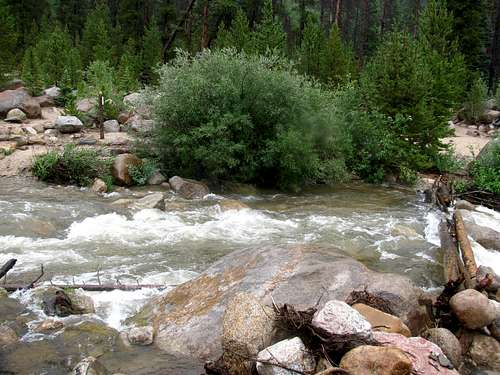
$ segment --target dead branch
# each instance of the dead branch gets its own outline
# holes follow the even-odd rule
[[[459,211],[454,212],[454,217],[456,236],[460,246],[461,253],[465,268],[466,275],[465,284],[467,288],[474,288],[476,284],[477,265],[476,264],[473,251],[465,229],[462,216]]]
[[[41,267],[41,272],[39,276],[28,285],[24,288],[22,289],[28,289],[33,288],[33,287],[44,275],[44,268],[43,264],[39,267]]]
[[[17,259],[9,259],[0,269],[0,279],[6,275],[15,265],[17,261]]]

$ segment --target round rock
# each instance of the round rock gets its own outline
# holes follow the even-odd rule
[[[402,350],[391,347],[381,347],[364,345],[354,349],[345,354],[340,363],[340,367],[349,371],[350,373],[358,375],[411,375],[412,371],[412,362]]]
[[[473,289],[468,289],[455,294],[450,300],[450,306],[453,312],[461,323],[470,329],[479,329],[488,325],[494,321],[496,313],[494,306],[490,302],[488,298],[479,292]]]
[[[428,341],[432,342],[441,348],[443,352],[446,356],[451,362],[455,368],[459,368],[462,362],[462,351],[460,343],[457,337],[451,332],[447,329],[443,328],[433,328],[426,331],[422,336],[428,340]]]

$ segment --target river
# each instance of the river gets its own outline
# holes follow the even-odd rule
[[[45,281],[87,283],[97,283],[97,268],[102,282],[141,283],[175,285],[193,278],[222,256],[236,249],[270,244],[299,243],[332,244],[374,270],[406,275],[424,289],[433,289],[443,283],[437,228],[442,214],[423,203],[423,198],[410,189],[377,186],[360,183],[311,189],[300,194],[285,194],[269,191],[251,195],[210,195],[199,201],[185,201],[172,194],[168,195],[170,211],[148,210],[132,211],[115,207],[110,203],[119,198],[143,195],[153,189],[143,188],[98,196],[87,190],[74,187],[49,186],[29,179],[10,178],[0,180],[0,264],[13,257],[19,260],[9,275],[9,281],[29,281],[37,276],[41,263],[45,266]],[[138,310],[147,299],[159,292],[154,289],[132,292],[88,293],[94,298],[98,317],[115,329],[123,329],[123,320]],[[237,199],[250,207],[240,210],[224,210],[219,203],[225,199]],[[18,293],[16,297],[29,305],[29,296]]]

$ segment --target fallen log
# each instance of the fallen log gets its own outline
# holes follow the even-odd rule
[[[5,263],[0,269],[0,279],[6,275],[15,265],[17,261],[17,259],[11,259]]]
[[[442,221],[439,226],[439,232],[441,247],[443,254],[443,259],[444,277],[447,283],[450,282],[455,282],[462,278],[461,269],[460,264],[461,260],[459,257],[457,250],[457,244],[454,238],[450,233],[450,227],[446,221]]]
[[[86,284],[48,284],[51,286],[63,289],[82,289],[86,291],[102,292],[109,291],[117,290],[126,291],[133,291],[143,289],[164,289],[168,287],[172,287],[177,285],[169,285],[147,284],[128,285],[120,284]],[[38,286],[43,286],[43,284],[31,284],[27,286],[26,284],[4,284],[0,286],[8,292],[14,292],[18,290],[29,289],[34,288]]]
[[[462,216],[458,210],[454,214],[454,218],[456,237],[459,243],[465,271],[465,284],[466,288],[475,288],[476,284],[477,264],[476,264],[473,251],[465,229]]]

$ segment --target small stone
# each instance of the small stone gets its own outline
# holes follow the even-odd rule
[[[153,327],[149,326],[143,327],[135,327],[130,329],[128,333],[128,339],[131,344],[136,345],[145,346],[153,344]]]
[[[159,185],[166,190],[171,190],[170,184],[168,182],[164,182]]]
[[[0,328],[0,348],[4,347],[5,346],[11,345],[17,342],[18,341],[18,337],[14,330],[8,326],[6,325],[1,325]]]
[[[444,328],[433,328],[427,330],[422,336],[428,340],[439,346],[445,355],[452,363],[455,368],[459,368],[462,362],[462,351],[460,343],[457,337],[453,333],[448,330]]]
[[[13,141],[0,141],[0,153],[7,154],[9,154],[15,151],[18,146],[17,142]]]
[[[105,132],[109,133],[112,132],[120,132],[120,125],[117,120],[109,120],[104,122],[104,128]]]
[[[38,325],[34,328],[34,331],[40,333],[46,333],[59,330],[63,328],[64,326],[63,322],[58,320],[51,319],[47,319]]]
[[[27,144],[32,145],[45,145],[46,143],[42,135],[30,135],[27,140]]]
[[[472,342],[469,348],[468,355],[473,364],[486,370],[500,371],[500,343],[495,338],[477,333],[473,337]]]
[[[43,93],[49,97],[55,99],[60,97],[61,95],[61,89],[56,86],[54,86],[47,89],[45,89]]]
[[[259,352],[257,358],[256,368],[259,375],[296,375],[296,372],[285,369],[260,362],[259,361],[276,362],[294,370],[302,372],[312,372],[315,368],[315,360],[312,354],[308,352],[299,336],[291,339],[281,341]]]
[[[131,206],[131,208],[140,210],[145,209],[164,209],[164,197],[162,193],[154,193],[152,194],[146,195],[146,196],[133,202]]]
[[[37,133],[44,133],[45,128],[43,123],[32,123],[34,124],[30,124],[30,127],[34,129]]]
[[[107,187],[106,183],[102,180],[98,178],[96,178],[93,183],[91,189],[94,193],[103,193],[107,192]]]
[[[97,140],[96,139],[91,137],[86,137],[88,138],[82,138],[79,140],[79,144],[82,145],[93,145],[97,144]]]
[[[474,131],[467,131],[466,134],[468,136],[475,137],[479,137],[480,135],[480,133],[476,130],[472,130]]]
[[[75,116],[59,116],[56,121],[55,124],[57,129],[62,133],[73,133],[80,132],[83,128],[83,123]]]
[[[94,357],[87,357],[80,362],[75,366],[73,370],[72,375],[108,375],[109,373],[105,367]]]
[[[492,323],[495,318],[495,309],[489,302],[488,298],[481,293],[473,289],[468,289],[455,294],[450,300],[450,306],[453,312],[457,317],[460,322],[470,329],[479,329]]]
[[[148,179],[147,184],[150,185],[160,185],[166,181],[166,179],[161,172],[157,170],[158,171],[155,171],[153,175]]]
[[[17,108],[16,108],[9,111],[5,120],[7,122],[16,123],[20,123],[24,122],[27,118],[27,115],[21,110]]]
[[[352,374],[359,375],[412,375],[412,362],[400,349],[387,347],[368,346],[364,345],[356,348],[344,355],[340,363],[340,367],[347,370]]]
[[[117,119],[120,124],[125,124],[129,119],[132,116],[130,112],[122,112],[118,115]]]
[[[60,133],[55,129],[48,129],[44,131],[44,134],[48,136],[56,136]]]
[[[386,332],[398,333],[403,335],[407,337],[411,337],[411,332],[405,324],[399,318],[376,309],[361,303],[351,306],[356,310],[370,323],[374,330]]]
[[[37,131],[32,127],[24,127],[23,130],[28,134],[33,135],[37,135]]]

